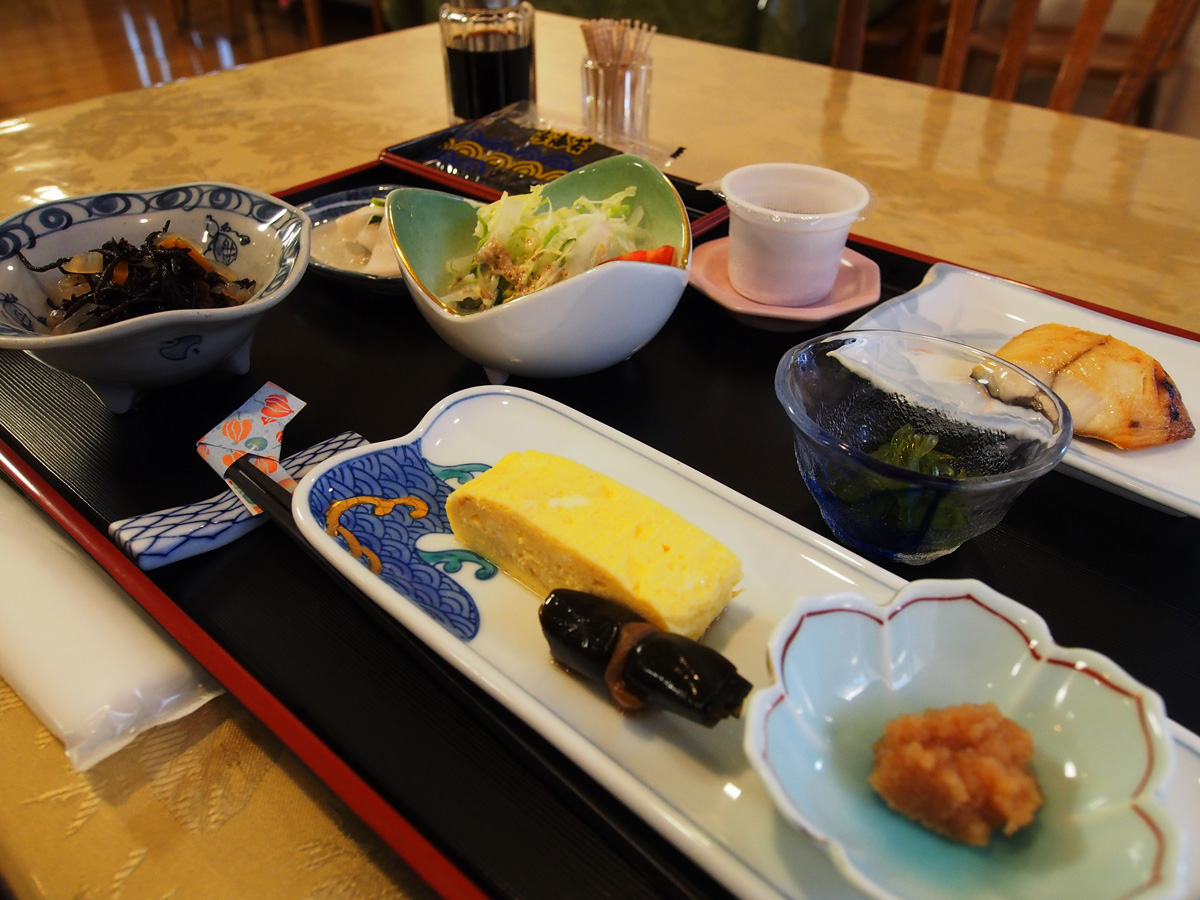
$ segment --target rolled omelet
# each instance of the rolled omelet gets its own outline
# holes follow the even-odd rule
[[[741,577],[741,562],[728,548],[666,506],[572,460],[537,450],[508,454],[492,468],[459,487],[448,497],[446,509],[453,532],[462,544],[492,562],[543,597],[558,588],[584,591],[621,603],[660,628],[695,639],[700,637],[728,604]]]

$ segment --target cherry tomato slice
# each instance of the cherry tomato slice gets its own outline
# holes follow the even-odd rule
[[[669,265],[673,264],[675,250],[671,245],[663,245],[653,250],[638,250],[616,257],[612,260],[639,261]]]

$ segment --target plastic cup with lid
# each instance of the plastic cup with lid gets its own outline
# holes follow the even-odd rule
[[[851,225],[864,217],[873,198],[867,187],[852,177],[828,168],[794,163],[762,163],[738,168],[724,175],[719,188],[730,210],[728,275],[733,288],[752,301],[770,305],[799,307],[815,304],[832,292]]]

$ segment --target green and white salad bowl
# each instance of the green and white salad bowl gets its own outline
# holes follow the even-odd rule
[[[614,259],[493,306],[466,311],[454,299],[456,274],[466,268],[488,234],[480,224],[480,203],[443,192],[416,188],[399,188],[387,196],[386,220],[407,286],[423,316],[448,344],[486,369],[492,382],[503,382],[509,374],[543,378],[569,377],[597,371],[627,359],[655,336],[672,314],[687,284],[692,248],[690,224],[681,198],[664,174],[644,159],[623,154],[583,167],[541,187],[542,209],[566,211],[555,225],[534,230],[519,222],[503,235],[505,242],[530,239],[569,247],[589,240],[581,235],[562,242],[562,229],[574,229],[582,219],[605,218],[608,199],[632,187],[634,193],[618,203],[631,211],[629,229],[614,229],[613,241],[645,251],[668,246],[674,250],[669,263]],[[565,257],[569,250],[556,249],[553,255]],[[631,234],[636,244],[625,243]]]

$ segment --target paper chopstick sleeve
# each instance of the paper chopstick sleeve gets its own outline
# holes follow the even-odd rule
[[[10,485],[0,481],[0,556],[5,562],[5,582],[0,590],[0,673],[46,727],[62,741],[72,766],[83,771],[115,752],[150,727],[182,717],[222,692],[214,680],[185,652],[91,558]]]

